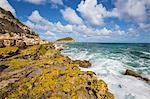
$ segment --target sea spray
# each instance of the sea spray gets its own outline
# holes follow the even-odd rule
[[[73,59],[88,60],[92,63],[92,67],[88,68],[80,68],[84,71],[94,71],[97,75],[100,78],[107,82],[109,88],[114,95],[115,95],[116,99],[149,99],[150,95],[150,85],[149,85],[145,82],[137,78],[128,76],[123,74],[126,70],[127,69],[133,69],[137,71],[142,75],[146,76],[146,77],[150,78],[150,51],[150,45],[148,44],[109,44],[91,43],[76,43],[72,44],[65,44],[64,50],[62,53],[72,58]]]

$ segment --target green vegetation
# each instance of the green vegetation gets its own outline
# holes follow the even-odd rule
[[[67,38],[58,39],[57,42],[74,42],[75,40],[74,39],[70,37],[65,37]]]

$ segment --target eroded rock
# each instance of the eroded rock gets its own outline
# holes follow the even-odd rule
[[[0,79],[0,98],[5,99],[43,99],[47,98],[54,99],[114,99],[113,95],[108,91],[107,84],[102,80],[98,80],[94,72],[89,71],[87,72],[81,71],[79,67],[87,68],[91,66],[91,63],[88,61],[82,61],[78,60],[74,61],[67,57],[61,54],[60,50],[56,50],[53,44],[39,38],[38,34],[34,32],[28,27],[23,24],[11,14],[11,12],[3,10],[4,9],[0,8],[0,41],[1,39],[0,47],[5,47],[0,49],[0,62],[1,66]],[[58,41],[66,42],[75,41],[71,38],[66,38]],[[25,46],[28,45],[28,47]]]
[[[125,75],[129,75],[135,77],[140,77],[140,75],[134,71],[130,69],[127,69],[125,73]]]
[[[68,57],[61,55],[60,51],[56,50],[50,45],[42,45],[42,47],[39,45],[36,45],[28,47],[25,49],[18,49],[21,50],[17,57],[13,56],[13,57],[8,58],[2,62],[5,65],[9,66],[7,70],[3,71],[0,76],[1,81],[0,82],[0,88],[1,92],[0,96],[3,98],[23,98],[21,97],[30,98],[61,98],[65,99],[70,98],[70,99],[74,98],[79,99],[114,99],[114,96],[108,91],[107,84],[102,80],[98,80],[95,75],[96,75],[94,72],[90,71],[85,72],[80,70],[79,68],[79,64],[88,67],[89,65],[87,61],[82,61],[76,60],[78,61],[74,62]],[[34,58],[36,59],[30,58],[30,57],[34,56],[36,53],[36,55],[41,58]],[[26,58],[20,57],[23,56],[26,55],[30,56],[29,58]]]
[[[149,85],[150,83],[150,79],[149,79],[145,77],[144,77],[133,70],[129,69],[127,69],[125,73],[125,75],[127,75],[131,76],[136,77],[147,82]]]
[[[4,69],[8,68],[8,66],[2,65],[0,65],[0,71],[1,73]]]
[[[91,66],[91,63],[89,61],[85,60],[81,61],[82,60],[77,60],[73,61],[73,63],[78,64],[80,67],[87,68]]]

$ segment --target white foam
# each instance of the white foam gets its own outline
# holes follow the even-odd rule
[[[99,79],[103,79],[108,85],[110,91],[115,95],[115,99],[149,99],[150,95],[150,86],[144,82],[136,78],[128,76],[122,75],[118,73],[118,75],[116,71],[114,71],[116,67],[115,68],[111,67],[112,69],[111,71],[110,68],[106,68],[104,69],[103,67],[103,69],[99,66],[95,66],[87,69],[80,68],[84,71],[93,71],[98,75]],[[122,70],[124,70],[123,68]]]
[[[148,52],[144,52],[144,51],[141,53],[148,55],[150,55],[150,53]]]
[[[130,60],[130,57],[124,56],[123,58],[118,56],[116,57],[118,58],[122,58],[122,60],[122,61],[116,60],[115,61],[115,57],[110,59],[109,56],[103,56],[103,54],[101,53],[90,53],[86,50],[79,51],[78,49],[74,48],[72,49],[66,49],[71,51],[69,53],[69,51],[63,54],[68,55],[73,59],[88,60],[92,63],[92,66],[89,68],[81,68],[81,70],[86,71],[94,71],[97,75],[99,79],[103,79],[108,85],[110,91],[115,95],[115,99],[150,99],[150,85],[149,85],[143,81],[140,80],[134,77],[126,76],[121,74],[130,66],[129,66],[122,62],[123,61],[124,61],[125,62]],[[145,69],[145,67],[139,67],[139,69]],[[141,64],[143,64],[142,62]]]
[[[126,76],[121,76],[110,74],[106,76],[103,76],[99,75],[99,77],[103,79],[108,85],[109,88],[112,93],[114,93],[116,99],[149,99],[150,93],[150,86],[144,82],[140,80],[137,79],[137,78]]]

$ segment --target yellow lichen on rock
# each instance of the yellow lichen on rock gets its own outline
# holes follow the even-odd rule
[[[2,35],[0,37],[0,47],[4,47],[0,49],[0,98],[5,99],[114,99],[113,95],[108,91],[107,84],[102,80],[98,80],[94,72],[90,71],[84,72],[86,71],[81,71],[79,67],[83,67],[86,68],[91,66],[91,63],[88,61],[72,60],[68,57],[61,54],[61,49],[56,49],[53,43],[48,42],[40,39],[38,35],[28,27],[23,24],[12,15],[10,11],[6,11],[0,7],[0,21],[4,24],[1,27],[0,31]],[[74,39],[69,37],[57,40],[55,43],[65,43],[74,42]],[[15,47],[7,47],[9,46],[17,46]]]
[[[7,58],[1,62],[5,65],[10,66],[3,73],[0,77],[6,81],[7,81],[7,85],[0,87],[2,91],[0,95],[3,98],[38,98],[63,99],[98,99],[114,99],[113,95],[112,94],[108,92],[107,84],[102,80],[98,80],[94,72],[90,71],[85,72],[80,70],[79,66],[80,64],[85,65],[81,61],[77,63],[73,61],[68,57],[61,55],[60,51],[53,48],[52,45],[43,45],[37,46],[31,46],[21,50],[17,55]],[[23,57],[21,56],[25,56],[28,55],[28,57],[35,56],[39,58],[29,58]],[[12,80],[13,78],[13,82],[8,82]],[[14,77],[16,78],[18,79],[14,79]],[[1,81],[0,84],[1,86]]]
[[[30,65],[30,61],[31,62],[33,61],[26,59],[11,59],[9,60],[8,60],[2,63],[4,64],[8,64],[6,65],[10,67],[8,68],[16,69],[20,68],[24,66]]]
[[[6,47],[4,48],[0,48],[0,56],[2,54],[6,54],[11,52],[15,52],[19,49],[16,47]]]
[[[20,54],[23,55],[28,55],[36,53],[39,48],[39,45],[35,45],[33,46],[29,46],[29,47],[25,49],[20,51]]]

